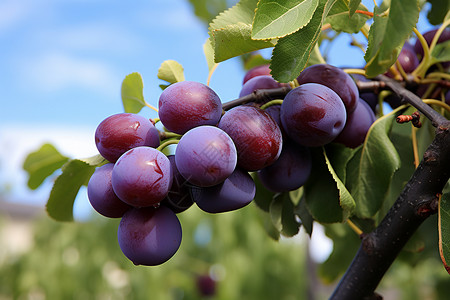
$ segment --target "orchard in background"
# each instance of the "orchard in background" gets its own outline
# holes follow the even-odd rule
[[[231,213],[254,202],[265,218],[269,235],[275,239],[297,235],[301,226],[311,237],[315,223],[323,224],[334,243],[333,253],[321,267],[322,276],[332,281],[347,269],[330,299],[348,299],[377,298],[376,288],[395,259],[406,251],[415,253],[423,251],[431,256],[439,253],[444,267],[450,274],[450,218],[450,131],[449,115],[450,15],[446,2],[431,1],[431,10],[427,16],[436,29],[428,33],[418,32],[415,27],[424,3],[420,1],[394,0],[377,3],[371,12],[359,1],[334,0],[272,1],[241,0],[238,4],[217,15],[209,24],[209,38],[203,46],[209,70],[208,82],[202,83],[185,80],[182,65],[174,60],[163,61],[157,77],[164,81],[158,107],[153,107],[144,100],[142,79],[139,73],[128,74],[122,84],[121,94],[125,112],[100,120],[94,139],[100,155],[85,159],[68,159],[49,144],[29,155],[23,166],[29,173],[29,186],[35,188],[58,169],[63,171],[56,179],[47,204],[47,213],[57,221],[71,221],[74,200],[81,186],[87,185],[89,199],[94,209],[105,217],[121,219],[118,229],[118,242],[124,255],[136,265],[156,266],[165,263],[177,252],[182,242],[182,227],[177,214],[188,214],[195,206],[206,213]],[[364,52],[365,65],[358,69],[343,69],[327,64],[318,46],[333,32],[352,35],[361,32],[367,39],[367,46],[355,42]],[[237,100],[224,101],[208,85],[217,64],[240,55],[247,71]],[[439,219],[432,230],[438,233],[438,241],[429,249],[430,227],[419,226],[435,213]],[[348,250],[352,244],[350,234],[360,237],[359,251]],[[140,114],[146,105],[158,114],[152,118]],[[263,58],[257,50],[273,48],[271,59]],[[336,230],[335,224],[342,224],[355,232]],[[383,106],[388,104],[394,109],[385,115]],[[199,285],[206,285],[207,279],[199,278]]]

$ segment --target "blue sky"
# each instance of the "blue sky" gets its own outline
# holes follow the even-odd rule
[[[25,155],[47,141],[54,143],[60,151],[71,157],[85,157],[97,154],[92,137],[96,127],[106,116],[123,111],[120,96],[120,88],[123,77],[132,72],[140,72],[144,80],[144,95],[147,101],[156,106],[161,91],[158,86],[161,82],[156,76],[160,64],[166,59],[175,59],[184,66],[186,79],[205,83],[208,73],[202,47],[208,36],[206,28],[194,15],[187,0],[146,1],[66,0],[0,0],[0,99],[2,106],[0,110],[0,193],[15,201],[27,201],[39,205],[44,204],[49,193],[50,183],[33,193],[25,187],[26,177],[21,167]],[[212,78],[211,85],[224,102],[237,97],[244,74],[238,59],[232,59],[221,64]],[[339,66],[360,66],[364,63],[360,49],[348,47],[349,39],[343,37],[336,40],[334,45],[338,50],[331,52],[329,63]],[[151,117],[156,117],[155,113],[145,108],[141,114]],[[423,31],[431,27],[421,20],[418,30]],[[79,205],[86,209],[85,194]],[[373,5],[373,1],[362,1],[369,6]]]

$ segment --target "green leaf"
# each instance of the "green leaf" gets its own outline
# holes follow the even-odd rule
[[[369,18],[369,16],[361,14],[352,14],[351,18],[349,15],[350,11],[349,1],[344,0],[338,0],[333,6],[324,22],[329,23],[334,31],[341,31],[349,33],[358,33],[363,26]],[[364,5],[361,4],[356,8],[363,11],[368,11]]]
[[[227,1],[225,0],[189,0],[194,9],[194,12],[197,17],[203,21],[208,24],[218,13],[226,9],[227,7]]]
[[[26,158],[23,164],[23,169],[27,172],[29,176],[28,183],[28,188],[35,189],[39,187],[47,177],[54,173],[57,169],[61,168],[69,159],[69,158],[59,153],[57,149],[53,145],[49,144],[43,144],[38,150],[29,154]]]
[[[225,28],[226,26],[234,24],[240,22],[248,24],[252,24],[255,11],[257,7],[258,0],[241,0],[239,3],[232,7],[221,13],[210,23],[209,30],[210,32],[214,30]]]
[[[343,209],[345,213],[344,218],[345,219],[347,219],[351,214],[355,208],[355,201],[352,197],[350,193],[348,191],[343,182],[335,171],[330,161],[327,156],[325,149],[323,149],[323,152],[328,169],[328,170],[336,183],[339,191],[339,204]],[[343,170],[345,165],[345,162],[339,162],[339,164],[344,164],[344,166],[340,167],[341,170]]]
[[[346,185],[356,203],[355,214],[361,218],[369,218],[375,215],[381,207],[389,189],[390,183],[395,171],[400,167],[401,163],[399,155],[395,147],[388,136],[391,130],[394,121],[397,115],[406,108],[400,107],[391,113],[375,121],[371,128],[370,128],[363,145],[349,162],[347,165],[347,172]]]
[[[400,169],[396,170],[392,178],[388,191],[376,218],[377,224],[381,221],[399,196],[405,185],[410,178],[415,169],[411,138],[411,124],[400,124],[394,123],[389,137],[399,155],[402,164]],[[407,110],[404,114],[412,113],[412,111]]]
[[[136,72],[130,74],[126,76],[122,83],[121,92],[122,102],[126,113],[136,113],[140,112],[143,107],[145,106],[145,102],[143,94],[143,81],[141,75]]]
[[[450,10],[450,3],[449,1],[441,0],[429,0],[427,1],[431,4],[431,8],[427,16],[428,19],[431,25],[438,25],[444,22],[444,19],[446,15]]]
[[[252,25],[240,22],[239,23],[228,25],[226,27],[212,31],[211,35],[214,40],[215,62],[221,62],[226,60],[249,52],[274,46],[276,42],[269,40],[270,41],[260,40],[252,40],[251,35]]]
[[[437,44],[436,45],[431,53],[432,57],[435,62],[443,62],[450,61],[450,40],[447,40],[447,41]]]
[[[73,205],[76,197],[81,186],[87,184],[96,167],[101,165],[107,162],[99,155],[94,156],[94,157],[82,160],[78,159],[71,160],[62,167],[62,174],[57,177],[52,188],[46,207],[49,216],[58,221],[73,221]]]
[[[211,71],[217,64],[214,60],[214,50],[212,46],[211,41],[210,39],[207,39],[203,46],[203,49],[208,67],[208,71]]]
[[[387,14],[381,7],[375,7],[373,22],[369,32],[369,43],[366,53],[364,57],[366,61],[366,72],[367,76],[372,77],[385,72],[396,60],[405,41],[410,35],[414,27],[418,20],[419,14],[419,6],[417,1],[407,0],[392,0]]]
[[[317,8],[311,20],[306,26],[294,33],[278,40],[273,52],[271,64],[272,75],[278,82],[288,82],[294,80],[306,66],[311,53],[320,36],[322,25],[325,18],[336,0],[320,0]]]
[[[289,195],[291,200],[295,207],[296,206],[297,206],[302,198],[303,198],[304,192],[304,191],[303,187],[301,187],[295,190],[289,191]]]
[[[438,223],[439,225],[439,250],[442,261],[446,270],[450,275],[450,186],[449,182],[448,182],[443,192],[444,192],[439,203]]]
[[[275,193],[268,190],[263,186],[256,173],[256,172],[251,173],[251,174],[256,186],[256,193],[253,202],[261,209],[266,212],[269,212],[270,208],[270,205],[275,195]]]
[[[109,162],[99,154],[98,154],[91,157],[81,159],[77,159],[84,162],[91,166],[99,167]]]
[[[333,167],[333,169],[336,174],[343,183],[347,182],[346,181],[346,170],[348,162],[350,161],[357,152],[357,150],[346,147],[344,145],[336,143],[331,143],[325,146],[327,159],[328,159]]]
[[[283,192],[285,193],[280,193],[275,196],[270,206],[270,215],[273,223],[275,227],[282,235],[287,237],[291,237],[297,234],[299,230],[300,224],[296,221],[294,211],[294,206],[291,200],[288,192]]]
[[[317,42],[314,47],[312,53],[311,51],[310,56],[307,63],[307,66],[309,66],[317,64],[325,64],[326,62],[320,51],[319,45]]]
[[[377,216],[377,222],[379,223],[398,197],[411,176],[415,169],[412,141],[412,132],[410,124],[399,124],[394,122],[389,136],[398,153],[402,163],[400,168],[395,172],[391,181],[388,192],[381,208]],[[423,157],[423,155],[426,149],[431,143],[435,135],[434,128],[429,120],[423,117],[422,123],[422,127],[416,130],[417,135],[419,158]],[[411,107],[402,113],[406,115],[410,115],[417,109]]]
[[[270,60],[269,60],[265,58],[260,54],[256,54],[252,55],[249,55],[251,56],[244,60],[244,69],[246,70],[250,70],[251,68],[267,64],[270,64]]]
[[[361,0],[350,0],[349,3],[349,16],[352,17],[355,13],[359,6],[361,2]]]
[[[348,215],[348,211],[346,211],[340,206],[339,193],[336,182],[330,172],[324,156],[324,152],[319,147],[311,150],[313,165],[310,177],[304,186],[305,192],[305,198],[307,207],[314,219],[322,223],[331,223],[344,221]]]
[[[307,208],[306,202],[304,197],[302,197],[300,201],[295,207],[294,209],[294,213],[300,218],[301,222],[301,224],[310,237],[311,237],[313,229],[313,218]]]
[[[162,80],[166,81],[172,84],[177,82],[184,81],[185,79],[184,74],[184,70],[181,64],[174,60],[165,60],[161,65],[158,71],[157,77]]]
[[[253,19],[258,0],[241,0],[238,4],[227,10],[221,13],[210,23],[209,32],[211,43],[214,50],[214,62],[220,62],[233,57],[241,55],[245,53],[260,49],[271,47],[275,45],[276,41],[257,41],[251,39],[251,32]]]
[[[265,231],[269,237],[276,241],[278,241],[280,237],[280,233],[275,227],[273,224],[270,214],[268,212],[261,210],[257,210],[259,219],[261,220],[263,227]]]
[[[303,0],[299,1],[291,0],[280,0],[276,1],[270,0],[259,0],[253,22],[252,39],[271,39],[283,37],[292,33],[300,29],[309,23],[318,5],[319,0]]]

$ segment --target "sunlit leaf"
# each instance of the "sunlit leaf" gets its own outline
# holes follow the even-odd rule
[[[141,75],[136,72],[130,74],[126,76],[122,83],[121,92],[121,96],[124,109],[126,113],[136,113],[140,112],[143,107],[145,106],[145,102],[143,94],[143,81]]]
[[[32,189],[36,189],[43,183],[46,178],[52,174],[58,169],[62,167],[69,159],[69,158],[61,154],[53,145],[49,144],[43,144],[38,150],[29,154],[26,158],[23,164],[23,169],[27,172],[29,176],[28,183],[28,187]]]
[[[273,51],[271,65],[272,75],[278,82],[289,82],[296,78],[306,66],[311,53],[318,40],[324,20],[336,0],[320,0],[317,8],[310,22],[303,28],[292,34],[279,39]]]
[[[292,33],[300,29],[309,23],[318,4],[319,0],[305,0],[301,1],[289,0],[281,0],[277,1],[269,0],[259,0],[253,23],[252,38],[255,39],[271,39],[283,37]]]
[[[211,44],[211,43],[210,39],[207,39],[203,46],[203,49],[205,56],[206,61],[208,66],[208,70],[211,71],[214,67],[216,64],[214,60],[214,50]]]
[[[255,11],[257,6],[258,0],[242,0],[232,7],[228,9],[216,16],[210,24],[209,29],[211,31],[223,28],[229,25],[238,23],[239,22],[250,24],[252,23]]]
[[[215,30],[210,33],[215,42],[214,44],[215,48],[215,62],[221,62],[239,55],[257,50],[274,46],[275,42],[271,40],[268,41],[264,40],[251,40],[251,32],[252,28],[250,24],[239,22],[238,23],[229,25],[221,29]]]
[[[161,65],[158,71],[157,77],[162,80],[166,81],[172,84],[177,82],[184,81],[185,79],[184,74],[184,70],[181,64],[174,60],[165,60]]]
[[[350,17],[352,17],[358,8],[361,2],[361,0],[350,0],[349,3],[349,13]]]
[[[276,41],[257,41],[251,39],[251,31],[253,19],[258,0],[243,0],[229,9],[221,13],[210,23],[209,34],[215,57],[215,62],[220,62],[233,57],[247,53],[252,51],[269,47],[273,47]]]
[[[381,7],[375,7],[374,17],[374,21],[369,32],[369,43],[364,57],[366,61],[366,72],[367,76],[372,77],[385,72],[396,60],[405,41],[410,35],[414,27],[418,20],[419,14],[419,7],[417,1],[405,0],[392,0],[388,11]]]
[[[107,162],[99,155],[94,156],[94,157],[82,160],[76,159],[71,160],[62,167],[62,174],[57,177],[52,188],[46,207],[49,216],[58,221],[73,221],[73,204],[81,186],[86,185],[88,182],[96,167],[101,165]]]
[[[333,6],[330,11],[326,19],[325,18],[325,23],[329,23],[334,31],[341,31],[349,33],[358,33],[363,26],[369,18],[369,16],[360,13],[349,16],[350,9],[349,2],[345,0],[338,0]],[[368,11],[364,5],[360,4],[357,8],[362,11]]]

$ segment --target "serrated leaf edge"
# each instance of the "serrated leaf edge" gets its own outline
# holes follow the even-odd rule
[[[312,18],[316,9],[317,9],[319,2],[320,1],[317,1],[316,6],[313,12],[310,17],[305,24],[297,28],[297,29],[283,35],[270,37],[268,38],[258,38],[253,35],[253,29],[256,15],[260,1],[259,0],[257,8],[255,10],[255,14],[253,18],[252,24],[252,33],[251,38],[254,40],[263,40],[278,39],[287,36],[296,32],[308,25]],[[296,6],[298,6],[304,3],[306,0],[301,2]],[[269,23],[272,24],[273,22]]]

